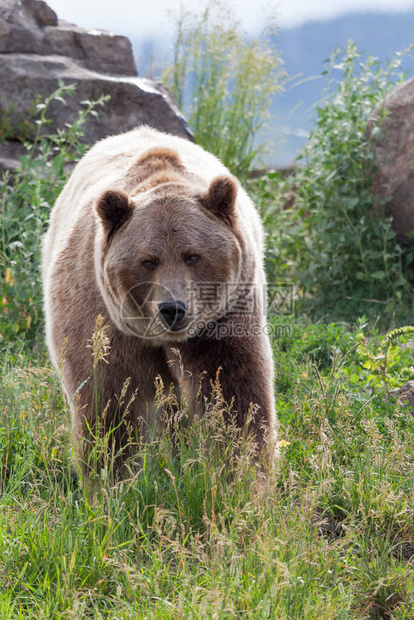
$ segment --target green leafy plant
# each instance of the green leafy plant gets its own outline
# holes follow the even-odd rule
[[[164,78],[171,90],[179,106],[187,115],[197,143],[217,156],[239,177],[245,177],[262,149],[256,138],[267,117],[272,98],[280,90],[284,75],[279,56],[265,39],[246,41],[238,21],[224,4],[211,3],[201,15],[182,14],[178,21],[174,52],[174,66],[166,72]]]
[[[33,132],[33,124],[29,121],[35,111],[36,103],[33,104],[33,109],[28,110],[25,117],[21,118],[18,123],[14,122],[13,117],[15,107],[13,104],[8,110],[0,110],[0,143],[12,140],[23,142],[29,138]]]
[[[12,109],[5,111],[0,111],[0,143],[4,142],[9,139],[13,139],[16,137],[16,133],[20,135],[20,131],[14,128],[11,121]]]
[[[46,229],[50,211],[69,174],[68,165],[77,161],[84,154],[86,147],[80,141],[83,126],[89,115],[96,114],[96,106],[104,103],[105,97],[93,102],[87,101],[83,102],[84,107],[80,112],[72,125],[61,129],[55,133],[47,133],[49,105],[56,100],[65,106],[65,96],[73,96],[75,85],[62,85],[44,101],[36,105],[33,142],[26,142],[27,154],[21,160],[20,168],[12,174],[6,173],[0,181],[0,343],[7,344],[11,341],[15,343],[19,338],[24,342],[32,342],[42,324],[40,272],[39,268],[40,262],[41,238]]]
[[[414,328],[410,325],[391,330],[381,337],[367,339],[364,332],[367,326],[365,321],[367,317],[361,317],[360,326],[356,339],[358,344],[352,364],[340,371],[353,383],[358,384],[363,380],[367,388],[374,389],[376,394],[384,393],[388,394],[392,390],[400,387],[407,381],[411,380],[414,375],[414,357],[413,350],[407,343],[414,335]]]
[[[409,303],[411,295],[410,271],[409,266],[413,259],[413,252],[399,244],[390,219],[384,216],[385,205],[372,191],[372,179],[376,164],[366,129],[369,115],[384,99],[387,93],[403,80],[404,75],[401,69],[401,53],[385,67],[369,56],[364,59],[352,41],[346,49],[336,51],[328,63],[325,73],[328,81],[328,91],[325,99],[318,108],[315,126],[299,160],[300,165],[293,176],[285,180],[271,174],[262,184],[268,195],[278,194],[273,204],[268,200],[264,209],[270,233],[268,241],[270,270],[274,272],[287,274],[297,283],[300,293],[320,312],[347,312],[349,316],[369,306],[376,312],[392,313],[396,306]]]

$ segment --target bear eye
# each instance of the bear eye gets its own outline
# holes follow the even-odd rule
[[[154,259],[150,259],[148,260],[144,260],[142,263],[143,267],[148,270],[154,270],[158,265],[158,261]]]
[[[187,255],[184,257],[184,261],[186,265],[191,266],[198,262],[198,261],[200,258],[201,257],[195,254],[193,255]]]

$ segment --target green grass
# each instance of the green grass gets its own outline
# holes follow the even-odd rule
[[[167,435],[142,445],[137,467],[126,481],[114,485],[103,477],[100,491],[91,495],[71,471],[70,422],[58,381],[51,368],[35,366],[30,358],[4,356],[0,395],[0,602],[1,618],[274,618],[371,619],[412,618],[414,613],[413,569],[414,535],[412,500],[414,486],[413,416],[379,387],[367,388],[361,354],[355,346],[341,363],[344,353],[359,341],[361,326],[311,324],[308,319],[289,319],[292,334],[273,340],[277,371],[276,386],[280,424],[281,456],[277,471],[265,475],[246,458],[249,446],[221,424],[220,401],[212,405],[206,418],[181,431],[178,452]],[[381,338],[376,329],[363,328],[370,348],[378,348]],[[412,363],[412,353],[406,348],[400,366]]]

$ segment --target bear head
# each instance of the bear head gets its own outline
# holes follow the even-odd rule
[[[243,259],[243,240],[238,231],[236,202],[237,194],[237,181],[229,175],[218,176],[202,189],[199,184],[184,176],[177,161],[166,165],[164,156],[164,168],[155,172],[153,163],[149,174],[146,160],[146,173],[138,178],[138,184],[127,192],[117,189],[106,190],[96,201],[96,210],[99,230],[95,251],[95,266],[100,290],[112,319],[122,332],[148,339],[155,345],[179,341],[198,334],[208,322],[217,320],[229,311],[229,287],[240,281]]]

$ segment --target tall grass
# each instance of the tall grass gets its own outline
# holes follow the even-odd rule
[[[187,116],[195,135],[196,142],[217,156],[239,177],[245,178],[264,146],[257,141],[257,135],[268,117],[268,111],[274,97],[281,89],[284,76],[279,55],[270,45],[265,35],[260,39],[247,40],[232,12],[225,4],[212,3],[199,15],[182,13],[177,22],[177,30],[174,48],[174,65],[164,76],[179,106]]]
[[[231,618],[344,619],[408,619],[414,612],[413,576],[414,538],[411,502],[414,478],[413,421],[402,404],[364,388],[364,377],[357,387],[351,378],[362,362],[356,350],[344,356],[343,346],[356,340],[359,328],[316,326],[305,320],[293,321],[294,336],[273,343],[280,374],[285,376],[283,392],[278,393],[278,410],[281,423],[279,471],[264,476],[259,467],[252,468],[247,440],[223,425],[220,399],[213,400],[204,419],[195,419],[191,426],[174,427],[175,435],[150,436],[131,463],[130,475],[118,484],[103,476],[99,490],[92,495],[72,472],[68,417],[54,372],[46,368],[4,367],[0,387],[0,607],[2,618]],[[326,359],[312,342],[329,351],[336,343],[338,351]],[[373,347],[379,336],[366,328],[366,335]],[[315,366],[316,359],[325,360],[323,365]]]

